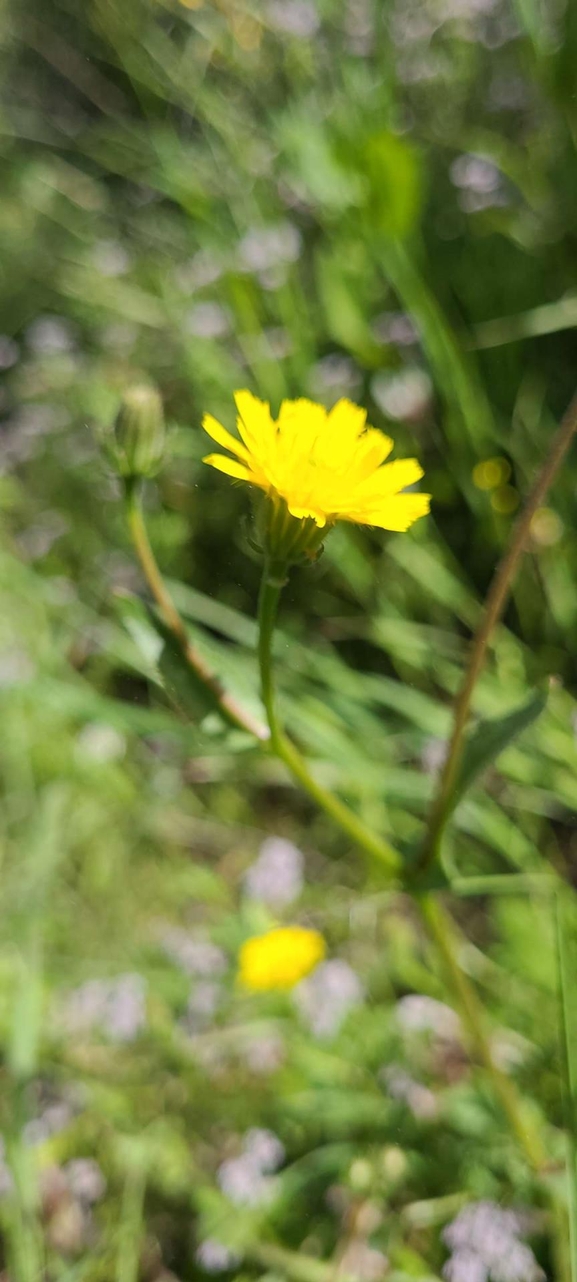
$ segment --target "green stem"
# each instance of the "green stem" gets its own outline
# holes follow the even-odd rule
[[[261,741],[266,741],[269,737],[268,728],[246,711],[234,697],[225,690],[219,679],[210,669],[189,638],[185,626],[167,589],[155,558],[148,536],[142,508],[140,485],[136,482],[127,482],[125,486],[125,506],[127,521],[134,547],[149,588],[165,623],[175,638],[189,667],[210,693],[216,707],[227,723],[252,735]]]
[[[430,812],[427,838],[420,866],[420,872],[426,871],[438,858],[442,837],[450,810],[450,802],[460,768],[473,691],[485,661],[488,644],[493,631],[502,614],[519,560],[526,547],[532,519],[543,500],[568,450],[577,428],[577,394],[566,411],[547,457],[537,477],[514,529],[507,549],[496,571],[487,596],[482,621],[476,634],[462,685],[455,704],[453,729],[437,793]]]
[[[577,1282],[577,1138],[576,1111],[577,1089],[573,1030],[571,1026],[571,1006],[570,995],[574,970],[569,944],[568,923],[565,900],[567,895],[558,891],[554,898],[555,928],[557,956],[561,1064],[562,1068],[563,1106],[566,1134],[567,1208],[567,1236],[565,1270],[570,1282]]]
[[[146,1171],[144,1164],[139,1168],[135,1167],[127,1173],[122,1201],[119,1237],[119,1246],[116,1273],[116,1282],[137,1282],[140,1270],[140,1259],[141,1245],[144,1234],[143,1212],[146,1183]]]
[[[539,1129],[532,1118],[526,1115],[523,1104],[514,1084],[495,1064],[485,1024],[485,1015],[481,1002],[458,960],[458,939],[452,919],[437,898],[430,895],[418,897],[417,902],[429,931],[437,946],[443,960],[448,979],[459,1005],[464,1024],[480,1061],[490,1077],[496,1094],[531,1168],[539,1175],[543,1175],[548,1162],[548,1153],[543,1143]]]
[[[286,579],[287,563],[267,562],[264,567],[259,600],[259,636],[258,651],[262,696],[270,730],[270,747],[316,804],[350,837],[352,841],[385,868],[391,878],[400,872],[401,860],[394,848],[374,834],[346,805],[324,788],[313,778],[304,759],[282,730],[277,714],[275,702],[272,657],[272,641],[281,591]]]

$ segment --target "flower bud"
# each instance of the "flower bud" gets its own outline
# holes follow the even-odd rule
[[[115,420],[113,435],[109,450],[114,465],[120,476],[127,479],[145,478],[153,476],[159,468],[164,452],[166,433],[162,402],[158,391],[150,385],[143,384],[130,386],[125,392]]]
[[[303,564],[316,560],[322,551],[324,541],[332,526],[332,522],[327,521],[321,528],[311,517],[295,517],[291,514],[285,501],[278,496],[267,496],[261,509],[260,520],[262,547],[269,559],[273,561],[284,562],[288,565]]]

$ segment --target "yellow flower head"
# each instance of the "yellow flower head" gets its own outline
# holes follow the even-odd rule
[[[273,928],[264,934],[249,938],[240,949],[238,978],[243,986],[254,991],[285,990],[292,988],[302,979],[321,961],[325,954],[325,944],[321,935],[314,930],[295,926]]]
[[[322,529],[340,519],[403,532],[429,511],[429,494],[401,492],[420,479],[424,473],[416,459],[404,459],[384,464],[394,446],[391,439],[366,424],[366,411],[345,399],[340,399],[330,411],[306,399],[282,402],[277,421],[272,418],[269,406],[245,390],[235,393],[240,440],[234,437],[209,414],[203,420],[203,428],[216,442],[234,455],[233,459],[221,454],[210,454],[203,461],[233,477],[247,481],[263,490],[272,498],[284,500],[292,517],[309,520]]]

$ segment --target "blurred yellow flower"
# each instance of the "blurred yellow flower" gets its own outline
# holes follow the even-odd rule
[[[500,486],[504,486],[511,476],[511,466],[507,459],[500,457],[493,457],[479,463],[473,468],[472,477],[474,485],[479,489],[485,491],[492,490]]]
[[[500,515],[510,515],[515,511],[519,504],[520,498],[516,489],[509,485],[504,485],[493,491],[491,495],[491,505],[496,512]]]
[[[338,519],[380,527],[392,531],[404,531],[429,511],[430,495],[401,492],[421,478],[424,472],[416,459],[403,459],[382,465],[393,448],[393,441],[381,432],[366,425],[366,411],[343,398],[330,411],[306,399],[283,401],[277,421],[273,420],[269,406],[245,390],[235,393],[240,441],[210,415],[204,416],[203,427],[211,438],[236,456],[232,459],[220,454],[210,454],[203,461],[223,472],[259,487],[271,497],[284,500],[290,513],[297,519],[311,519],[319,529],[332,524]]]
[[[298,983],[323,959],[326,950],[323,938],[317,931],[297,926],[273,928],[264,934],[249,938],[240,949],[238,978],[243,986],[254,991],[283,990],[290,989]]]

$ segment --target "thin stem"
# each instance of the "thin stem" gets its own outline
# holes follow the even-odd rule
[[[259,644],[258,648],[262,694],[270,729],[270,747],[308,794],[356,844],[387,870],[389,877],[399,873],[401,860],[394,848],[377,836],[342,802],[318,783],[310,773],[306,762],[293,744],[282,731],[276,711],[271,648],[280,594],[286,578],[287,565],[278,563],[267,563],[264,568],[259,601]]]
[[[483,617],[475,637],[463,683],[455,703],[453,728],[437,794],[430,813],[427,841],[421,863],[421,871],[427,869],[437,858],[451,797],[459,772],[473,692],[485,660],[489,639],[503,611],[519,560],[526,546],[532,519],[543,500],[568,450],[577,428],[577,395],[575,395],[565,413],[546,460],[534,483],[523,509],[514,527],[508,547],[496,571],[487,596]]]
[[[568,933],[568,922],[564,897],[559,891],[554,898],[555,928],[557,956],[560,1038],[560,1054],[562,1070],[562,1097],[566,1136],[567,1208],[567,1250],[566,1273],[571,1282],[577,1282],[577,1162],[576,1107],[577,1090],[573,1031],[570,1026],[571,1010],[570,995],[572,980],[572,972]]]
[[[529,1164],[538,1175],[543,1175],[547,1165],[548,1154],[534,1120],[527,1116],[514,1084],[495,1064],[486,1028],[484,1011],[475,991],[458,960],[456,933],[451,917],[444,909],[438,898],[429,894],[416,899],[430,933],[436,944],[443,960],[448,979],[459,1005],[464,1023],[480,1061],[488,1073],[512,1131],[516,1136]]]
[[[134,547],[151,593],[158,606],[164,622],[176,640],[189,667],[210,693],[216,707],[227,723],[252,735],[262,742],[269,738],[268,728],[246,711],[234,697],[225,690],[220,680],[210,669],[198,651],[190,641],[184,624],[165,585],[150,543],[143,514],[140,489],[137,483],[126,484],[125,493],[126,516]]]

